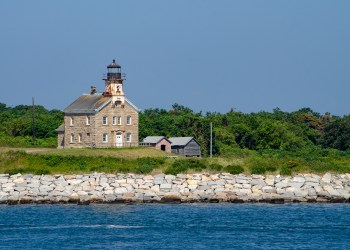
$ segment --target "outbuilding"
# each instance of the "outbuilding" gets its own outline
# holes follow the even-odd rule
[[[171,153],[171,143],[166,137],[162,136],[147,136],[147,137],[143,139],[142,143],[139,144],[143,146],[149,147],[156,148],[154,149],[160,150]]]
[[[201,157],[200,145],[198,141],[192,137],[172,137],[168,139],[171,143],[171,151],[172,153],[187,157]]]

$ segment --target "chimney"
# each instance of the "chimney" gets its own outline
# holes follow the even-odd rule
[[[96,93],[96,86],[91,86],[91,95]]]

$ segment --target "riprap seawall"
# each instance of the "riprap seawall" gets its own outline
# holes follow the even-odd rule
[[[295,202],[349,202],[350,192],[350,174],[333,174],[327,173],[321,176],[313,174],[299,174],[295,176],[265,175],[234,175],[226,173],[216,174],[190,174],[166,175],[162,174],[154,175],[114,174],[92,173],[94,174],[70,175],[42,175],[20,174],[12,175],[0,174],[0,203],[7,204],[36,203],[70,203],[87,204],[91,202],[102,203],[126,203],[133,202],[137,203],[156,202],[264,202],[274,203]]]

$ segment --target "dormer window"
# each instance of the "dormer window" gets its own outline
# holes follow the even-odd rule
[[[107,125],[108,123],[108,121],[107,116],[103,116],[103,125]]]

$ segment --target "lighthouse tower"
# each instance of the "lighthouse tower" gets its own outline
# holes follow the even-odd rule
[[[125,100],[125,95],[123,91],[123,84],[124,78],[122,78],[121,67],[119,64],[118,65],[114,59],[113,58],[113,62],[107,66],[107,70],[108,70],[107,76],[104,80],[105,80],[105,89],[104,96],[108,97],[112,97],[112,99],[113,103],[117,106],[121,104],[124,104]]]

